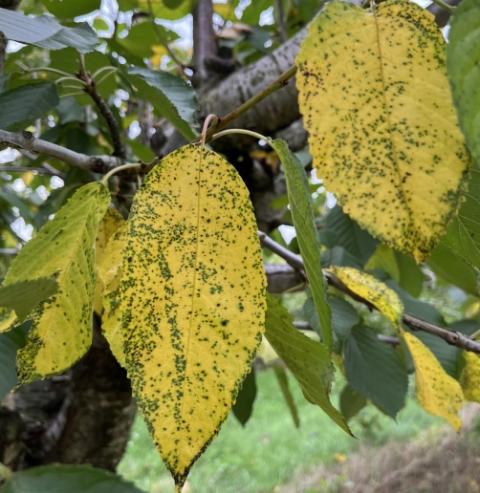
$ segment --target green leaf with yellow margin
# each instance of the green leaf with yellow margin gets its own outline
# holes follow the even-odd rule
[[[332,274],[347,288],[358,296],[367,301],[372,305],[389,320],[395,327],[399,327],[403,313],[403,305],[397,293],[371,275],[350,267],[343,267],[334,266],[326,270]]]
[[[102,314],[102,299],[105,286],[99,272],[102,267],[109,268],[112,264],[110,257],[111,253],[107,250],[107,246],[111,237],[125,222],[119,212],[110,206],[105,214],[100,224],[95,243],[96,262],[97,274],[94,301],[94,309],[98,314]]]
[[[19,351],[17,361],[19,381],[23,383],[61,372],[68,368],[84,354],[90,346],[92,338],[91,322],[93,297],[95,286],[95,257],[94,244],[99,224],[110,202],[110,195],[106,187],[99,183],[90,183],[79,188],[66,204],[56,214],[53,220],[47,222],[33,239],[24,246],[12,263],[5,279],[4,285],[47,277],[55,277],[58,284],[58,292],[39,306],[32,316],[32,327],[28,334],[26,346]]]
[[[463,366],[460,377],[460,384],[463,390],[464,396],[466,400],[474,402],[480,402],[480,355],[471,352],[465,351],[463,353]]]
[[[417,261],[423,260],[433,248],[456,212],[469,160],[457,122],[445,69],[445,41],[431,14],[412,2],[405,0],[389,0],[369,10],[338,1],[331,2],[311,24],[298,56],[297,83],[300,107],[309,136],[309,143],[314,165],[328,190],[335,193],[345,212],[373,234],[396,249],[413,255]]]
[[[458,381],[446,373],[432,352],[417,337],[410,333],[403,331],[403,338],[410,352],[414,362],[416,379],[416,391],[417,399],[420,404],[427,412],[441,417],[448,421],[454,429],[458,431],[461,427],[462,423],[458,413],[464,402],[462,389]]]
[[[353,293],[367,301],[386,317],[390,320],[406,343],[414,362],[416,378],[417,399],[421,406],[428,412],[446,419],[456,431],[460,428],[461,424],[458,412],[463,403],[463,394],[459,383],[449,375],[445,371],[430,349],[414,335],[404,330],[402,326],[403,305],[397,294],[383,283],[370,275],[349,267],[334,267],[328,270],[345,286]]]
[[[306,275],[308,279],[313,301],[317,312],[320,325],[320,334],[324,343],[329,350],[332,345],[332,334],[331,311],[327,301],[325,283],[321,268],[320,242],[318,240],[307,177],[303,165],[290,151],[286,142],[279,139],[268,142],[280,158],[285,173],[290,209],[297,236],[298,245],[304,262]]]
[[[123,255],[122,276],[119,288],[121,331],[126,368],[141,410],[147,421],[162,457],[180,490],[192,465],[213,438],[232,407],[241,384],[247,374],[264,329],[265,309],[265,282],[262,258],[255,220],[247,188],[234,168],[224,158],[202,145],[187,145],[168,155],[149,173],[141,190],[136,194],[129,219],[128,238]]]
[[[329,395],[334,369],[330,358],[330,354],[325,345],[311,339],[303,334],[294,327],[290,315],[277,299],[270,295],[266,295],[268,304],[265,335],[274,350],[299,382],[305,397],[308,401],[319,406],[332,420],[348,433],[352,434],[343,416],[330,402]]]

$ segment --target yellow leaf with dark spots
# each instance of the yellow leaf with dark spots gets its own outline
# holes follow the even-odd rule
[[[26,346],[19,350],[17,360],[19,382],[24,383],[39,378],[62,372],[78,360],[90,348],[92,337],[92,307],[95,284],[95,253],[94,246],[99,224],[103,217],[110,201],[110,195],[106,187],[99,183],[90,183],[79,188],[64,206],[57,212],[54,218],[43,226],[35,237],[24,246],[12,263],[5,279],[4,285],[47,277],[55,277],[59,289],[52,297],[45,301],[33,312],[31,329],[28,333]]]
[[[474,402],[480,402],[480,355],[471,352],[465,351],[463,353],[463,363],[464,365],[460,377],[460,383],[466,400]]]
[[[345,286],[354,294],[367,301],[392,322],[397,329],[400,325],[403,313],[403,304],[396,292],[383,283],[371,275],[350,267],[342,267],[335,266],[326,270],[331,273]]]
[[[97,275],[94,302],[94,309],[98,314],[102,314],[102,302],[103,292],[105,288],[104,282],[99,274],[100,270],[104,265],[107,268],[112,265],[110,258],[110,252],[107,252],[107,246],[111,237],[125,222],[120,213],[115,208],[109,207],[100,224],[95,244]]]
[[[428,347],[422,343],[419,339],[412,334],[404,331],[403,337],[411,354],[415,367],[417,400],[426,411],[434,415],[442,417],[449,422],[454,429],[458,431],[461,427],[462,423],[458,413],[464,402],[462,389],[458,381],[446,373],[439,362]]]
[[[126,368],[141,410],[148,423],[161,456],[174,477],[178,489],[183,484],[190,468],[218,431],[233,405],[239,388],[250,367],[265,326],[265,283],[262,258],[256,226],[248,191],[235,169],[224,158],[203,146],[189,144],[164,158],[148,175],[142,188],[135,197],[129,220],[128,238],[123,254],[122,277],[119,287],[121,333]]]
[[[445,41],[431,14],[412,2],[405,0],[389,0],[369,9],[338,1],[331,2],[311,24],[297,59],[298,68],[297,79],[300,107],[309,136],[309,144],[316,170],[328,190],[335,193],[344,210],[362,226],[397,250],[412,254],[419,261],[423,260],[433,248],[457,210],[469,161],[454,109],[445,67]]]

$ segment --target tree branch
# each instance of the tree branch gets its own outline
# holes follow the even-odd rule
[[[405,312],[402,318],[403,323],[413,330],[426,332],[436,336],[442,339],[449,344],[474,353],[480,354],[480,343],[459,332],[454,332],[431,323],[418,318]],[[304,266],[301,256],[292,252],[276,242],[264,233],[259,232],[258,235],[263,246],[281,257],[296,270],[303,272]],[[326,282],[357,301],[362,303],[371,309],[377,309],[372,303],[351,290],[346,286],[334,275],[330,272],[323,270]]]
[[[17,149],[21,149],[40,154],[44,154],[50,157],[58,159],[66,163],[81,169],[102,173],[121,164],[121,160],[117,157],[105,155],[90,156],[73,151],[67,148],[48,141],[37,138],[30,132],[15,133],[0,129],[0,145],[5,145]]]

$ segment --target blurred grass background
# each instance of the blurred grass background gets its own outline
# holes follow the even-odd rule
[[[290,387],[296,403],[301,422],[300,428],[296,430],[279,388],[272,369],[256,373],[258,391],[252,416],[244,428],[231,414],[219,434],[193,468],[190,474],[187,488],[190,493],[264,493],[276,491],[278,486],[316,465],[342,462],[361,445],[380,446],[389,441],[408,440],[427,428],[440,428],[443,422],[425,413],[411,397],[395,422],[371,406],[367,406],[351,421],[352,429],[357,438],[350,437],[331,421],[323,411],[305,400],[297,383],[293,378],[289,378]],[[173,483],[152,443],[146,427],[141,418],[137,417],[126,453],[118,469],[120,474],[148,493],[172,493]],[[344,383],[339,377],[333,392],[334,403]]]

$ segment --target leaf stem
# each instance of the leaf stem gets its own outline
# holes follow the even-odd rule
[[[114,168],[108,172],[104,175],[101,181],[106,187],[107,184],[109,179],[115,174],[121,171],[128,169],[138,168],[143,166],[143,163],[127,163],[122,165],[121,165]]]
[[[233,128],[231,129],[227,129],[214,134],[210,136],[210,141],[213,141],[224,136],[234,134],[241,134],[245,135],[250,136],[259,140],[264,140],[268,142],[269,138],[259,133],[250,130],[237,128]],[[207,134],[208,137],[208,131]]]
[[[274,92],[284,87],[295,74],[297,70],[296,64],[292,66],[284,72],[276,79],[266,86],[263,90],[256,94],[226,115],[218,118],[217,124],[211,127],[207,133],[206,138],[207,141],[211,139],[213,135],[218,133],[229,125],[234,120]]]
[[[443,0],[430,0],[439,7],[447,11],[452,14],[454,13],[455,9],[455,7],[451,5],[450,5]]]

